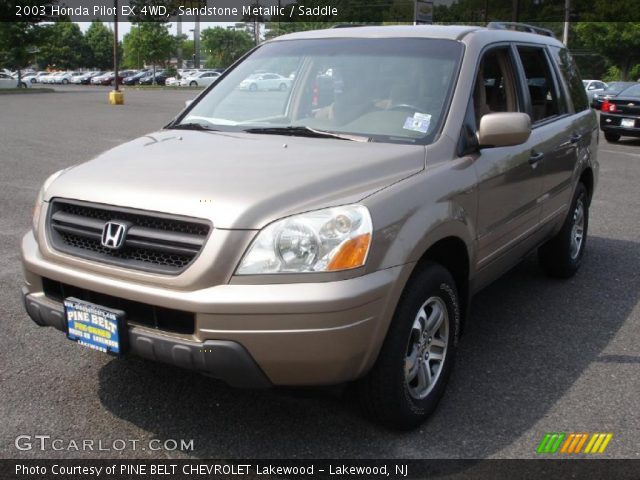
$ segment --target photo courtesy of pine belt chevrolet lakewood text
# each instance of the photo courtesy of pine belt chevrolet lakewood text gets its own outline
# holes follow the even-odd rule
[[[434,411],[450,376],[472,296],[536,250],[542,269],[552,277],[570,278],[580,267],[585,253],[590,205],[598,177],[598,124],[571,56],[561,42],[543,32],[524,32],[497,26],[393,26],[337,28],[284,35],[260,45],[225,72],[161,130],[121,145],[89,161],[53,174],[44,183],[35,204],[32,229],[23,239],[21,249],[25,275],[23,294],[27,313],[40,326],[54,326],[78,344],[113,355],[136,355],[205,373],[239,388],[351,384],[359,393],[364,410],[376,421],[395,429],[414,429]]]

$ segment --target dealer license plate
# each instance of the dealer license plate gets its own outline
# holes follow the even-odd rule
[[[95,304],[69,297],[64,300],[65,313],[67,325],[67,337],[86,347],[103,352],[118,355],[123,354],[125,334],[125,312],[118,310],[106,308]]]
[[[635,124],[635,120],[633,119],[628,119],[626,118],[621,120],[621,127],[628,128],[634,128]]]

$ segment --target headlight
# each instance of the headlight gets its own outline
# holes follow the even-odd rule
[[[72,167],[68,167],[68,168],[57,171],[46,179],[39,191],[36,200],[33,210],[32,221],[32,227],[35,234],[37,235],[39,221],[43,202],[44,202],[45,194],[50,185],[61,175]]]
[[[368,208],[358,205],[352,205],[321,210],[289,217],[275,222],[265,228],[259,233],[243,258],[237,270],[237,275],[341,271],[356,268],[364,265],[368,254],[372,235],[372,223]]]

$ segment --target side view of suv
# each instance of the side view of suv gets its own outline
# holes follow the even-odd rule
[[[53,326],[81,345],[115,355],[132,354],[206,373],[237,387],[261,388],[276,385],[324,385],[355,382],[367,412],[376,420],[399,430],[416,427],[435,409],[451,373],[459,337],[469,314],[470,297],[537,249],[542,269],[553,277],[569,277],[579,269],[585,251],[590,204],[598,178],[597,146],[598,124],[567,48],[552,37],[503,29],[466,26],[391,26],[345,28],[289,34],[261,44],[227,71],[163,129],[121,145],[88,162],[56,173],[45,181],[36,201],[32,230],[23,237],[24,301],[29,316],[39,325]],[[246,78],[267,70],[290,80],[286,89],[249,91],[241,86]]]

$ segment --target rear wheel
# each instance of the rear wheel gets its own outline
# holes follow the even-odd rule
[[[281,83],[279,87],[280,91],[286,91],[287,89],[287,87],[286,83]]]
[[[257,91],[257,85],[255,83],[250,85],[249,90],[253,92]]]
[[[618,134],[612,133],[608,133],[608,132],[604,134],[605,138],[608,142],[618,142],[621,136]]]
[[[419,426],[435,409],[445,389],[453,364],[459,328],[459,302],[455,283],[450,273],[439,264],[428,263],[408,283],[402,295],[379,356],[374,366],[367,376],[358,383],[360,398],[366,412],[375,420],[393,429],[406,430]]]
[[[66,79],[63,79],[61,83],[65,85],[69,83],[70,82]]]
[[[191,81],[189,85],[193,87],[193,86],[197,86],[197,82],[195,81]]]
[[[560,232],[545,244],[539,248],[538,253],[539,261],[544,271],[550,276],[560,278],[568,278],[574,275],[580,266],[584,253],[587,237],[589,215],[588,206],[588,192],[583,183],[579,183],[576,189],[570,210]]]

